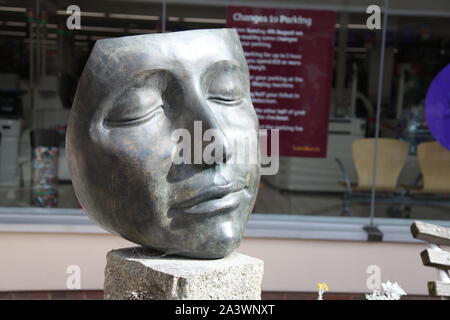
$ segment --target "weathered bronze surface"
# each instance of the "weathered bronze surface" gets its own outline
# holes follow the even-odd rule
[[[239,246],[247,220],[253,208],[260,176],[258,137],[258,120],[250,99],[248,68],[237,33],[232,29],[211,29],[125,37],[97,41],[83,72],[72,108],[67,131],[67,153],[74,189],[81,204],[89,216],[106,229],[138,244],[166,253],[198,258],[221,258]],[[176,164],[173,160],[180,143],[171,137],[177,129],[186,129],[192,137],[192,160],[198,145],[202,151],[209,145],[194,131],[200,122],[203,133],[210,128],[218,132],[212,140],[222,146],[224,155],[212,162],[203,157],[197,162]],[[258,161],[242,163],[230,161],[235,151],[249,140]]]

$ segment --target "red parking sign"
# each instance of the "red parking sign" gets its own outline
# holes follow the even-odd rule
[[[260,8],[229,6],[227,17],[227,25],[237,30],[245,53],[250,72],[252,100],[257,112],[261,129],[280,129],[280,156],[303,157],[326,157],[330,100],[336,17],[335,12],[311,10]]]

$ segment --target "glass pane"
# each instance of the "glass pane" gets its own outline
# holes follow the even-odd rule
[[[238,30],[249,65],[252,82],[252,97],[262,128],[280,130],[280,147],[279,172],[274,175],[263,175],[255,212],[271,214],[289,214],[323,216],[347,216],[368,217],[370,210],[371,171],[369,167],[360,167],[362,179],[358,179],[354,162],[354,141],[374,137],[374,129],[380,42],[379,30],[368,30],[366,25],[367,15],[364,7],[345,6],[336,12],[334,7],[324,5],[314,10],[300,4],[294,9],[229,7],[228,22]],[[349,193],[360,194],[360,201],[350,203]],[[373,148],[369,148],[364,154],[373,153]]]
[[[372,182],[371,166],[355,166],[354,154],[373,155],[373,147],[363,145],[362,153],[356,150],[354,142],[361,139],[374,137],[378,86],[381,34],[380,30],[369,30],[367,24],[366,1],[352,1],[347,5],[338,6],[325,2],[315,5],[300,2],[291,8],[277,8],[275,3],[265,11],[261,7],[243,8],[220,5],[167,3],[165,7],[166,20],[162,21],[163,3],[95,2],[81,1],[81,29],[68,30],[66,7],[35,8],[35,1],[24,2],[16,9],[0,11],[1,20],[12,22],[0,24],[0,43],[5,50],[0,50],[8,63],[3,63],[1,72],[10,74],[18,79],[20,89],[24,91],[19,99],[23,109],[20,117],[23,127],[15,137],[14,146],[20,146],[18,156],[8,161],[15,166],[17,173],[13,175],[14,184],[1,187],[0,206],[31,206],[31,148],[29,136],[31,129],[55,129],[63,138],[68,113],[79,76],[96,40],[104,38],[140,34],[210,28],[236,27],[250,68],[252,99],[263,129],[279,129],[279,158],[277,174],[263,174],[254,212],[266,214],[288,214],[322,216],[344,216],[368,217],[370,210],[370,194]],[[59,148],[58,163],[57,206],[61,208],[79,208],[78,203],[72,189],[66,165],[62,139]],[[387,48],[383,97],[383,115],[395,89],[392,85],[395,50]],[[30,65],[32,72],[34,95],[29,94]],[[35,16],[26,16],[27,8],[32,8]],[[36,42],[37,24],[40,36],[44,41]],[[232,12],[241,12],[234,23]],[[263,15],[268,22],[254,20]],[[7,168],[9,162],[2,162],[0,168]],[[371,4],[383,5],[383,1],[372,1]],[[377,206],[377,215],[386,209]],[[394,40],[388,35],[388,46]],[[384,123],[380,135],[384,136]]]
[[[131,7],[128,2],[95,1],[77,1],[78,8],[82,8],[78,26],[76,20],[71,20],[66,6],[54,2],[16,1],[0,6],[0,54],[2,59],[0,63],[0,132],[1,136],[0,151],[0,207],[10,207],[49,206],[61,208],[80,208],[73,190],[65,158],[64,138],[67,121],[79,78],[92,48],[97,40],[107,38],[161,32],[161,3],[134,3]],[[53,147],[34,148],[29,134],[34,132],[34,139],[43,139],[49,133],[57,141]]]
[[[403,142],[406,155],[398,180],[398,187],[395,194],[377,199],[376,217],[446,220],[450,218],[448,196],[450,192],[449,184],[450,170],[449,132],[446,111],[449,95],[449,73],[445,68],[450,62],[448,25],[449,21],[448,17],[449,3],[444,1],[418,2],[411,9],[406,3],[391,1],[388,19],[385,70],[389,70],[389,81],[385,82],[383,88],[383,100],[380,136]],[[402,158],[400,149],[395,154]]]

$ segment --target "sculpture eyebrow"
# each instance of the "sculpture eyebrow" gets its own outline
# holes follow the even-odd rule
[[[157,68],[159,69],[147,70],[134,74],[129,78],[129,83],[127,83],[119,90],[115,96],[114,100],[118,99],[120,97],[124,94],[125,94],[131,89],[139,89],[144,87],[147,85],[147,81],[149,78],[158,74],[161,74],[169,72],[169,71],[165,69],[161,69]]]
[[[229,67],[234,67],[230,70],[242,72],[242,68],[240,64],[232,60],[220,60],[209,65],[204,73],[205,74],[209,73],[210,71],[216,69],[214,68]]]
[[[126,87],[127,88],[135,87],[138,88],[143,86],[148,79],[149,78],[155,75],[159,74],[168,73],[169,71],[165,69],[157,68],[156,69],[146,70],[142,72],[137,73],[132,76],[132,80],[131,85]]]

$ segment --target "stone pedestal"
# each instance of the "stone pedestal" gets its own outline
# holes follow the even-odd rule
[[[105,299],[129,299],[146,300],[150,299],[181,300],[193,300],[202,299],[215,300],[242,299],[259,300],[261,296],[261,283],[263,276],[263,261],[258,259],[237,253],[233,253],[223,259],[209,260],[202,260],[171,256],[162,256],[161,253],[140,247],[111,250],[107,255],[107,262],[104,287]]]

